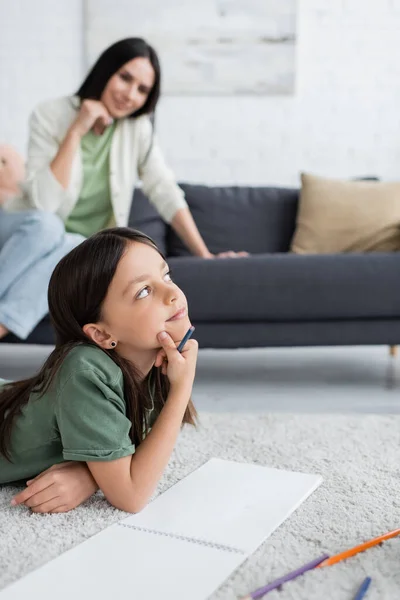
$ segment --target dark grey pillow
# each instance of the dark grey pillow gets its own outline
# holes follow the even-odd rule
[[[213,187],[180,183],[197,226],[209,250],[214,253],[230,250],[240,251],[244,250],[253,254],[288,251],[295,226],[299,191],[295,189],[264,187],[227,186]],[[176,234],[169,227],[167,241],[168,255],[173,256],[189,255],[190,253]]]
[[[166,255],[166,238],[168,225],[163,220],[158,213],[150,203],[148,199],[140,189],[135,189],[133,196],[128,226],[141,231],[151,237],[163,254]]]

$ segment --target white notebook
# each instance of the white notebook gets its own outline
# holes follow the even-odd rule
[[[92,598],[99,600],[159,600],[206,600],[252,552],[321,484],[322,478],[318,476],[217,459],[212,459],[149,504],[141,513],[129,517],[110,527],[21,579],[0,593],[1,600],[21,600],[24,596],[49,600],[85,600]]]

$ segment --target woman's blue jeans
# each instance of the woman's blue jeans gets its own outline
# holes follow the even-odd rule
[[[6,212],[0,206],[0,323],[19,338],[25,339],[48,312],[47,295],[48,284],[53,270],[61,258],[85,239],[82,235],[65,233],[64,225],[58,216],[47,212],[35,210],[23,212]]]

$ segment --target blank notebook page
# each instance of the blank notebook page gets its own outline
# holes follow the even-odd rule
[[[112,526],[35,571],[0,593],[1,600],[111,600],[204,600],[215,590],[246,557],[241,555],[167,537],[152,535],[117,525]]]
[[[211,459],[190,475],[173,486],[138,514],[127,518],[124,523],[147,529],[154,529],[160,531],[208,541],[213,543],[232,547],[250,554],[323,482],[320,476],[280,470],[252,464],[240,463],[218,459]]]

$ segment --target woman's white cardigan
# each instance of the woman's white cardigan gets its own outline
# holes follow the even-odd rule
[[[118,121],[113,135],[110,153],[110,193],[116,226],[127,226],[133,191],[138,178],[142,181],[143,190],[160,215],[166,222],[170,222],[178,210],[187,206],[183,192],[176,183],[173,173],[166,165],[156,141],[152,139],[152,125],[148,117],[144,115],[135,119],[126,118]],[[68,189],[64,189],[52,173],[50,165],[79,109],[79,98],[75,96],[57,99],[39,105],[32,114],[30,120],[30,133],[28,150],[27,175],[23,195],[12,199],[6,203],[5,208],[11,210],[21,210],[35,208],[57,213],[65,221],[78,200],[83,181],[82,156],[79,148],[74,158]]]

